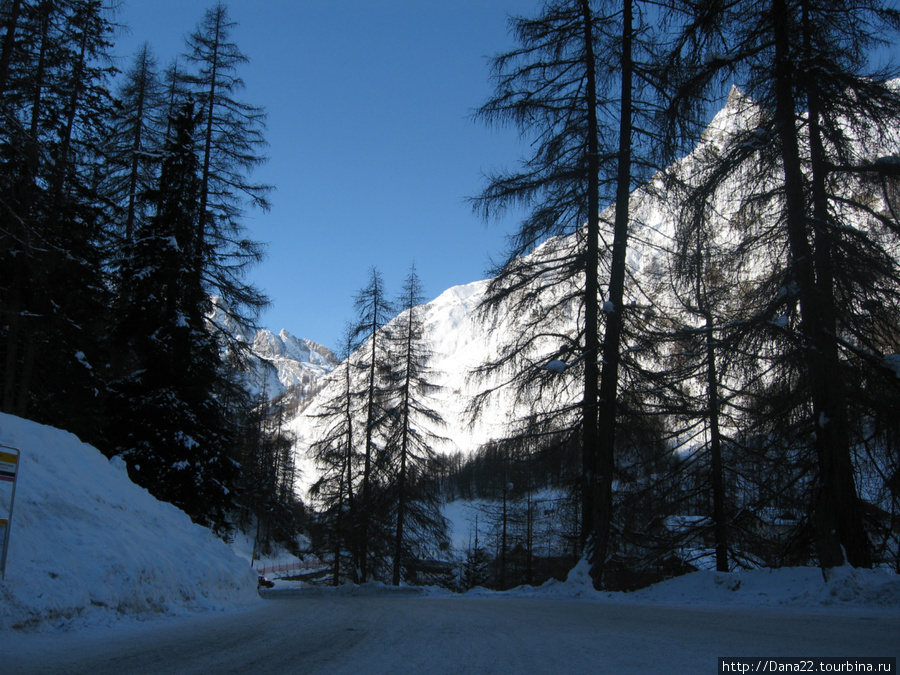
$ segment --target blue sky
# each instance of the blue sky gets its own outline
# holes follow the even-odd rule
[[[526,152],[514,129],[496,130],[474,121],[470,115],[492,92],[487,58],[514,46],[507,24],[508,15],[535,15],[540,0],[233,0],[226,2],[231,19],[238,23],[231,38],[251,60],[240,72],[246,84],[241,100],[267,109],[268,162],[252,178],[275,186],[270,213],[248,210],[245,224],[252,239],[268,243],[267,259],[251,273],[250,279],[273,300],[260,319],[261,326],[290,332],[337,349],[345,323],[353,317],[352,296],[366,283],[370,267],[377,265],[391,290],[398,290],[414,262],[429,300],[452,286],[482,279],[491,259],[503,257],[505,235],[515,227],[515,218],[485,224],[464,200],[482,189],[482,171],[512,166]],[[149,41],[162,69],[184,49],[184,36],[195,29],[213,0],[125,0],[116,18],[129,29],[117,37],[115,51],[125,68],[138,45]]]

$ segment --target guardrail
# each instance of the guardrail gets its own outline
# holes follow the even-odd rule
[[[257,567],[256,570],[259,574],[263,574],[316,569],[320,569],[328,566],[332,563],[327,560],[316,560],[314,561],[300,561],[292,563],[271,566]]]

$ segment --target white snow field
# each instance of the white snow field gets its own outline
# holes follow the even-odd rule
[[[379,584],[331,589],[280,582],[260,600],[248,562],[176,508],[160,502],[129,481],[120,460],[110,461],[69,433],[0,414],[0,443],[22,449],[6,576],[0,587],[0,674],[39,673],[441,673],[715,672],[718,656],[852,656],[897,657],[900,653],[900,576],[886,571],[834,570],[827,584],[819,570],[802,568],[731,573],[699,572],[634,593],[599,593],[592,589],[582,564],[565,581],[500,593],[476,589],[462,596],[435,589],[390,589]],[[9,490],[0,486],[0,518],[8,507]]]
[[[207,529],[192,523],[186,514],[170,504],[160,502],[129,480],[122,460],[108,460],[96,449],[81,442],[73,434],[0,413],[0,444],[19,448],[21,453],[5,578],[0,584],[0,631],[18,628],[53,628],[78,619],[82,624],[130,614],[146,615],[175,614],[193,610],[240,606],[258,602],[255,572]],[[0,517],[5,517],[11,493],[11,483],[0,483]]]

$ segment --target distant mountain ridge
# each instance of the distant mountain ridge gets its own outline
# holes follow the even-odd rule
[[[266,329],[259,329],[250,343],[252,355],[256,358],[251,361],[249,377],[252,388],[270,400],[290,394],[299,402],[303,401],[312,393],[319,378],[331,372],[339,365],[339,361],[327,347],[310,340],[296,337],[283,328],[277,335]]]
[[[245,387],[255,397],[264,396],[267,400],[284,399],[294,408],[301,407],[317,390],[319,380],[337,367],[340,362],[330,349],[311,340],[296,337],[283,328],[277,335],[268,329],[249,330],[235,322],[220,298],[214,297],[210,320],[222,330],[247,347],[243,357]]]

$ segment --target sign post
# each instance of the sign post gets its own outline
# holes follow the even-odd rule
[[[20,449],[0,444],[0,487],[11,483],[11,494],[7,514],[0,514],[0,544],[2,548],[0,552],[0,579],[5,578],[6,563],[9,544],[11,526],[19,464],[21,454]]]

